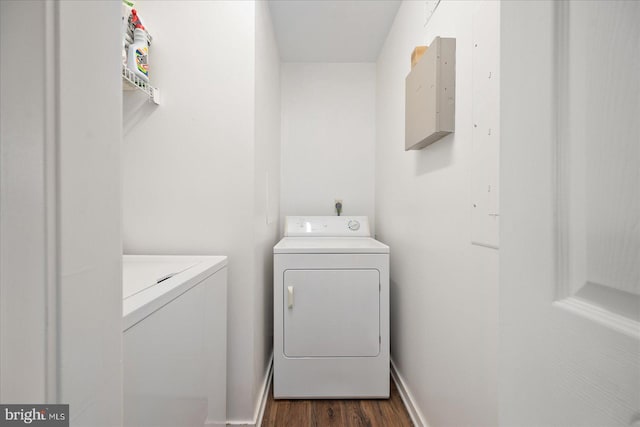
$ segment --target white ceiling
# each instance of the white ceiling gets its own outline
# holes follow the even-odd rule
[[[282,62],[375,62],[394,19],[400,4],[400,0],[270,0],[269,5]]]

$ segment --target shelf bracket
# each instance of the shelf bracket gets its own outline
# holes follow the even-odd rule
[[[138,77],[130,70],[124,65],[122,67],[123,89],[128,90],[138,90],[146,94],[150,101],[157,105],[161,104],[160,103],[160,94],[159,89],[155,87],[144,81]]]

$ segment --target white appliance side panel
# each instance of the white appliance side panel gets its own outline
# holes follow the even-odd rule
[[[225,425],[226,417],[226,360],[226,267],[195,286],[125,331],[123,335],[124,385],[124,427],[202,427],[205,423]]]
[[[203,426],[207,414],[207,399],[205,386],[203,342],[204,330],[204,287],[196,286],[124,332],[123,341],[124,377],[124,427],[137,427]]]
[[[282,293],[284,308],[284,354],[288,357],[376,357],[380,352],[380,272],[375,269],[355,269],[351,270],[285,270]]]
[[[227,418],[227,320],[227,268],[223,268],[207,279],[205,290],[206,299],[205,310],[205,325],[204,336],[206,355],[208,407],[206,423],[206,427],[221,426],[226,426]]]

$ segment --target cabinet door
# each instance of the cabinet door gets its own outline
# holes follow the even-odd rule
[[[380,306],[379,271],[374,269],[363,270],[285,270],[283,291],[284,341],[284,352],[287,357],[356,357],[377,356],[379,352],[379,318]]]

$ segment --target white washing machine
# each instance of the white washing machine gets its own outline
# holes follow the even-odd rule
[[[389,247],[371,238],[367,217],[358,216],[302,217],[286,217],[284,237],[274,248],[274,398],[387,398],[389,394]]]

